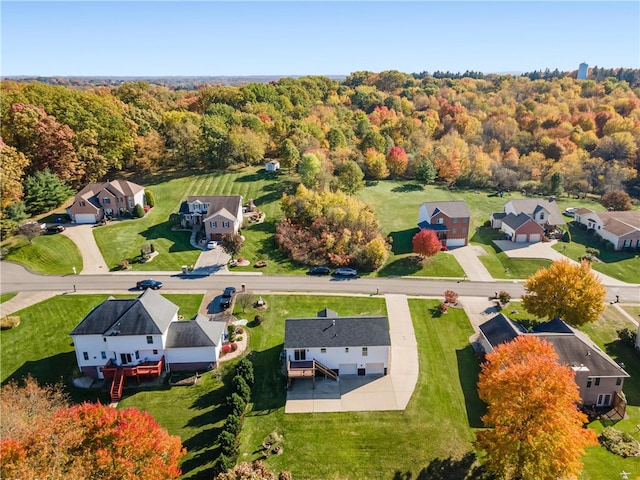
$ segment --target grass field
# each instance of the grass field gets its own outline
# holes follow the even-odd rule
[[[8,249],[6,260],[13,261],[22,264],[36,273],[58,275],[73,274],[72,268],[76,265],[77,271],[81,271],[83,263],[80,253],[74,242],[63,235],[58,234],[54,235],[42,235],[35,238],[30,245],[26,237],[20,235],[10,238],[2,245]]]
[[[0,294],[0,304],[1,304],[10,300],[17,295],[17,292],[11,292],[13,293],[8,293]]]

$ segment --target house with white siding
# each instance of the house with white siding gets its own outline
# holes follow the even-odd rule
[[[545,235],[550,235],[560,226],[566,223],[554,199],[513,199],[505,204],[503,212],[495,212],[490,217],[491,228],[498,229],[504,233],[506,238],[514,242],[540,242]]]
[[[587,208],[580,208],[575,211],[574,218],[576,222],[592,230],[603,239],[612,243],[614,250],[620,250],[624,248],[633,248],[640,249],[640,211],[617,211],[597,212]]]

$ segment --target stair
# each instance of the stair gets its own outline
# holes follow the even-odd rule
[[[327,377],[331,378],[334,380],[338,380],[338,377],[336,373],[332,370],[327,367],[316,360],[314,360],[314,366],[315,370],[316,370],[323,374]]]
[[[122,369],[118,369],[114,377],[110,390],[110,394],[112,402],[117,402],[122,398],[122,394],[125,380],[125,377]]]

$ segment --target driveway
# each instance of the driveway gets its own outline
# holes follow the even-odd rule
[[[196,271],[207,271],[208,273],[225,272],[227,271],[226,266],[230,259],[229,255],[225,253],[223,249],[218,245],[215,249],[203,249],[199,256],[194,268]]]
[[[448,252],[454,256],[462,268],[463,268],[468,279],[472,281],[493,282],[495,281],[482,262],[478,258],[479,256],[488,255],[484,248],[478,245],[472,245],[470,244],[463,247],[453,248]]]
[[[417,345],[406,295],[390,294],[385,296],[390,329],[390,336],[392,353],[389,371],[386,376],[369,376],[342,375],[337,382],[329,379],[316,379],[314,390],[310,379],[296,379],[291,389],[287,393],[285,413],[337,412],[356,411],[371,411],[404,410],[410,399],[418,379],[418,358]]]
[[[564,259],[568,260],[573,264],[577,265],[579,264],[551,247],[557,243],[557,239],[549,242],[542,242],[530,243],[526,242],[520,243],[513,242],[506,240],[494,240],[494,242],[509,258],[539,258],[553,260]],[[628,284],[617,279],[610,277],[595,270],[591,270],[599,278],[604,285],[611,286],[627,286]]]
[[[83,270],[76,273],[84,275],[108,273],[109,269],[106,264],[100,251],[93,235],[93,225],[85,225],[71,224],[65,226],[65,230],[61,233],[73,241],[78,248],[82,256],[83,262]]]

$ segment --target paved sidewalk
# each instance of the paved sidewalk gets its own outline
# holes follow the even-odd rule
[[[54,291],[45,291],[43,292],[20,292],[10,300],[1,304],[0,305],[0,316],[10,315],[18,311],[45,300],[57,295],[60,295],[60,292]]]
[[[619,303],[613,303],[613,306],[626,318],[637,327],[639,326],[639,321],[636,319],[625,310],[622,307]]]
[[[83,270],[76,273],[84,275],[109,273],[109,269],[106,264],[93,235],[93,225],[86,225],[70,224],[65,226],[65,230],[61,233],[68,237],[76,244],[82,256],[83,262]]]
[[[473,281],[492,282],[496,281],[491,275],[478,257],[488,254],[487,253],[482,246],[469,244],[469,245],[463,247],[453,248],[448,252],[454,256],[460,265],[464,270],[469,280]]]
[[[406,295],[388,293],[385,297],[389,322],[392,351],[390,367],[387,376],[367,376],[347,375],[340,377],[338,382],[326,379],[316,379],[315,389],[311,389],[311,380],[297,379],[294,386],[287,394],[285,413],[295,413],[404,410],[410,400],[418,379],[418,359],[417,344]]]

